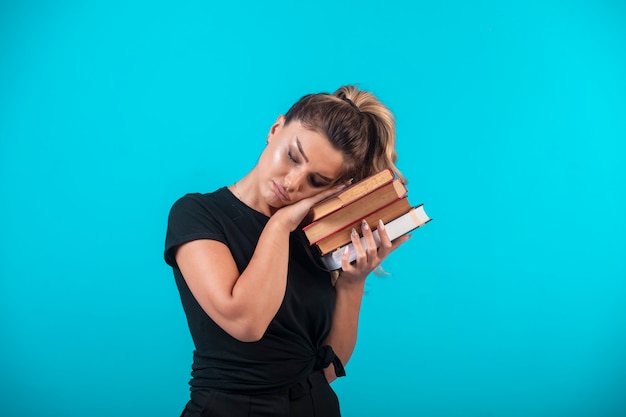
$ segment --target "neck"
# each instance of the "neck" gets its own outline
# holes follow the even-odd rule
[[[267,206],[259,193],[258,181],[257,179],[256,168],[254,168],[242,178],[229,187],[229,188],[234,195],[245,204],[255,210],[268,216],[270,216],[276,211],[271,207]]]

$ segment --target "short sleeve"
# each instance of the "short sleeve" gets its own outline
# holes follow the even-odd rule
[[[188,194],[175,202],[170,210],[166,235],[164,257],[166,263],[172,267],[177,268],[175,257],[176,250],[180,245],[194,240],[205,239],[215,240],[226,243],[224,232],[222,227],[215,217],[210,202],[203,200],[203,195],[199,194]]]

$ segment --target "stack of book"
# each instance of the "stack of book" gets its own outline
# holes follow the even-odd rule
[[[307,218],[303,231],[311,246],[315,248],[323,263],[329,270],[341,269],[341,260],[346,246],[350,252],[350,261],[354,260],[356,256],[351,240],[351,233],[353,229],[360,233],[362,220],[366,221],[372,228],[376,245],[380,245],[377,228],[379,219],[383,221],[391,241],[421,226],[431,220],[424,210],[423,205],[414,207],[409,202],[407,196],[408,191],[400,179],[396,177],[389,168],[362,180],[337,194],[313,206]],[[362,244],[367,247],[366,239],[361,238]]]

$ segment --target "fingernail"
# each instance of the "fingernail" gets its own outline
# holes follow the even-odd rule
[[[359,234],[358,236],[358,233],[355,228],[353,228],[351,233],[352,235],[352,237],[357,238],[358,238]]]
[[[384,231],[385,230],[385,226],[381,218],[378,223],[378,229],[382,231]]]
[[[369,229],[369,226],[365,219],[363,220],[362,221],[362,230],[365,231]]]

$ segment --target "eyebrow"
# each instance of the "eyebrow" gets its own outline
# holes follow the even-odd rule
[[[295,140],[296,138],[296,144],[299,151],[307,163],[309,162],[309,160],[305,154],[302,147],[301,142],[300,142],[298,137],[296,135]]]
[[[298,137],[296,136],[295,138],[297,147],[300,153],[307,163],[310,161],[307,157],[304,152],[301,144]],[[322,179],[328,182],[333,182],[333,180],[332,179],[318,173],[314,173]]]

